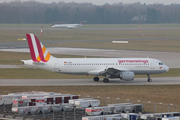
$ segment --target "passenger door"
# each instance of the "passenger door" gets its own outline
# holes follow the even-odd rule
[[[150,69],[155,69],[154,60],[150,60]]]

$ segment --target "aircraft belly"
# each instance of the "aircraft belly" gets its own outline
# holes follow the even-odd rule
[[[158,74],[166,72],[163,70],[133,70],[134,73],[137,74],[141,75],[146,74]]]

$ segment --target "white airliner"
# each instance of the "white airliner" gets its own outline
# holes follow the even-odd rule
[[[54,28],[66,28],[70,29],[79,27],[83,26],[83,22],[79,23],[81,24],[55,24],[51,27]]]
[[[30,60],[22,60],[25,65],[31,66],[37,68],[55,72],[60,73],[68,74],[81,75],[91,75],[95,76],[93,81],[99,81],[99,77],[97,76],[105,76],[105,77],[102,82],[108,83],[109,81],[108,77],[109,78],[119,78],[122,80],[128,81],[132,81],[134,78],[136,74],[145,75],[149,76],[148,77],[148,82],[151,82],[152,80],[150,77],[151,74],[158,74],[166,72],[170,69],[160,61],[156,59],[146,58],[56,58],[52,56],[37,38],[34,34],[26,34],[32,59]]]

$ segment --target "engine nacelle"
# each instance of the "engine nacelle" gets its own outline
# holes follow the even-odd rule
[[[120,72],[120,79],[123,80],[128,81],[132,81],[133,80],[135,75],[134,72]]]

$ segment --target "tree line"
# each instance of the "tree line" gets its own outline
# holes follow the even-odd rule
[[[180,5],[178,4],[165,5],[161,4],[154,4],[150,5],[142,4],[138,2],[137,3],[129,4],[118,3],[110,5],[109,4],[105,4],[101,6],[90,4],[92,3],[73,3],[75,2],[67,3],[63,2],[55,3],[54,2],[49,4],[32,1],[25,2],[21,2],[15,1],[17,2],[4,3],[0,3],[0,23],[44,23],[48,24],[61,23],[79,23],[82,21],[88,21],[88,24],[126,24],[143,22],[144,23],[179,23],[180,21]]]

